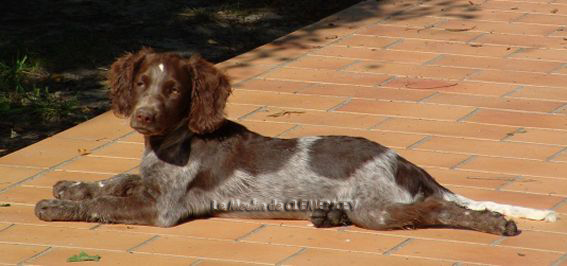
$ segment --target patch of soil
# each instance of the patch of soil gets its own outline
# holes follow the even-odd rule
[[[23,115],[3,115],[0,124],[0,156],[4,155],[80,123],[109,109],[104,82],[105,71],[115,58],[126,51],[134,51],[146,45],[160,51],[198,52],[212,62],[219,62],[245,52],[352,5],[361,0],[236,0],[232,1],[218,0],[45,0],[2,0],[0,4],[0,61],[9,62],[25,56],[41,67],[44,74],[36,83],[41,88],[48,87],[49,91],[64,99],[73,98],[79,101],[73,111],[55,119],[49,119],[32,113]]]

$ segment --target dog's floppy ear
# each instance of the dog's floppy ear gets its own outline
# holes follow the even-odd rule
[[[218,128],[224,120],[224,110],[227,99],[231,92],[231,89],[228,77],[218,69],[214,65],[197,55],[193,55],[188,62],[189,70],[191,74],[192,84],[191,99],[189,117],[189,129],[198,134],[210,133]]]
[[[112,109],[115,115],[122,117],[127,117],[132,113],[135,102],[136,93],[133,87],[134,79],[138,70],[146,55],[154,51],[150,48],[144,48],[136,53],[127,53],[118,59],[112,64],[110,69],[107,74],[108,81],[110,88],[110,95],[112,102]]]

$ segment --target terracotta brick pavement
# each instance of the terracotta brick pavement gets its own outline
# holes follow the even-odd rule
[[[50,186],[60,179],[99,180],[121,172],[136,173],[143,144],[142,138],[128,127],[128,122],[107,113],[0,159],[0,203],[10,203],[9,207],[0,207],[0,264],[63,265],[67,257],[82,251],[103,256],[99,264],[182,265],[247,265],[256,264],[301,265],[463,265],[486,264],[509,265],[567,265],[567,90],[567,0],[524,0],[504,1],[490,0],[372,1],[368,0],[219,65],[232,76],[235,90],[227,107],[228,116],[263,134],[288,138],[316,134],[334,134],[362,136],[390,146],[409,159],[423,166],[449,188],[468,197],[557,210],[561,218],[555,223],[518,220],[523,233],[516,237],[502,237],[464,230],[434,229],[377,232],[354,227],[316,230],[305,221],[248,220],[214,218],[190,222],[171,228],[83,223],[41,222],[32,214],[36,200],[51,197]]]

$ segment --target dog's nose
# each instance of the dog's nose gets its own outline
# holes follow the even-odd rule
[[[136,110],[135,115],[137,121],[144,124],[150,124],[154,122],[155,121],[156,113],[156,112],[149,108],[140,108]]]

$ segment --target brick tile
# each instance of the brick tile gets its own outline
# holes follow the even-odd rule
[[[267,91],[288,92],[296,92],[310,85],[309,83],[290,81],[273,80],[257,79],[253,79],[245,82],[233,85],[233,88],[238,89],[250,90],[259,91]]]
[[[547,73],[555,69],[562,64],[558,62],[549,62],[530,60],[513,59],[491,58],[483,57],[483,58],[471,56],[447,55],[442,58],[432,63],[432,65],[454,66],[459,67],[482,69],[496,69],[516,71],[539,72]]]
[[[542,232],[526,231],[522,231],[520,235],[513,237],[509,237],[502,241],[499,245],[504,246],[508,246],[526,248],[530,248],[553,251],[566,252],[567,250],[567,246],[563,243],[567,243],[567,235],[563,234],[552,233]]]
[[[567,163],[546,162],[530,160],[513,159],[503,158],[495,158],[479,157],[463,165],[459,166],[459,168],[464,169],[478,170],[496,173],[503,173],[520,175],[524,175],[546,177],[559,177],[564,178],[567,174]]]
[[[32,176],[42,171],[41,169],[27,168],[20,168],[5,166],[0,166],[0,189],[6,188],[8,186]]]
[[[533,23],[541,24],[556,25],[565,25],[565,17],[560,15],[546,14],[528,14],[526,15],[521,17],[517,20],[518,22]]]
[[[440,41],[428,40],[405,39],[400,43],[388,49],[393,50],[404,50],[426,52],[430,52],[446,54],[458,54],[467,55],[486,56],[501,57],[511,53],[507,46],[485,45],[471,45],[459,42]]]
[[[56,138],[71,138],[95,141],[106,141],[115,139],[125,135],[133,130],[129,127],[129,119],[117,118],[110,110],[98,116],[62,132],[54,136]],[[96,131],[92,129],[96,127]]]
[[[303,253],[290,259],[285,261],[283,265],[409,265],[451,265],[451,263],[443,261],[417,259],[398,256],[384,256],[375,254],[361,253],[354,253],[342,251],[314,249],[306,249]]]
[[[263,65],[241,64],[237,64],[233,65],[227,67],[223,65],[221,68],[228,76],[233,83],[236,83],[253,77],[262,74],[274,67],[270,65]]]
[[[285,133],[283,136],[287,138],[306,136],[333,135],[340,135],[362,137],[376,142],[388,147],[404,148],[418,141],[423,138],[422,136],[407,134],[394,133],[375,131],[359,130],[342,128],[319,126],[304,126]]]
[[[415,240],[410,243],[395,253],[396,254],[409,256],[452,260],[467,263],[500,264],[501,265],[536,265],[549,264],[559,257],[559,253],[504,247],[495,247],[483,245],[445,242],[421,240]]]
[[[427,79],[405,78],[399,77],[383,86],[390,87],[416,89],[435,91],[469,94],[474,94],[492,96],[501,96],[514,90],[518,86],[511,84],[503,84],[487,83],[464,81],[455,81],[437,80]]]
[[[0,237],[4,243],[16,243],[46,245],[57,247],[95,248],[100,249],[119,250],[124,251],[141,243],[149,239],[151,236],[139,234],[131,234],[119,232],[108,232],[68,228],[45,226],[23,225],[18,224],[0,232]]]
[[[443,20],[437,17],[429,16],[416,16],[418,17],[413,17],[405,19],[398,19],[394,17],[387,18],[381,23],[386,25],[401,26],[418,27],[422,27],[425,25],[430,25],[437,24],[443,21]]]
[[[10,189],[4,192],[0,193],[0,202],[14,203],[31,204],[36,204],[39,200],[47,198],[52,198],[51,188],[31,187],[27,187],[19,186]]]
[[[328,46],[314,52],[314,54],[318,55],[335,56],[355,59],[368,60],[376,60],[393,62],[397,62],[421,64],[430,60],[437,56],[436,54],[428,53],[422,53],[410,51],[393,51],[381,49],[371,49],[363,47],[350,47],[332,46]]]
[[[269,226],[241,240],[247,242],[284,245],[312,247],[319,248],[328,248],[344,250],[382,253],[404,241],[404,238],[398,237],[388,237],[380,235],[354,233],[350,233],[339,231],[333,229],[329,230],[324,230],[313,228],[308,229],[304,228],[290,228]]]
[[[261,244],[226,241],[196,239],[192,239],[169,236],[165,236],[148,243],[135,251],[138,252],[145,252],[165,254],[170,255],[191,256],[202,257],[206,259],[220,259],[235,260],[247,262],[268,263],[273,264],[297,252],[299,248],[295,247],[278,246]]]
[[[165,235],[175,235],[179,236],[217,239],[234,240],[250,232],[259,227],[259,224],[249,223],[241,223],[222,220],[199,219],[191,221],[169,228],[163,228],[151,226],[125,225],[103,225],[95,229],[97,230],[104,231],[113,231],[129,233],[141,233]]]
[[[399,76],[418,78],[443,79],[447,79],[460,80],[474,72],[474,70],[472,69],[438,66],[432,66],[428,65],[424,66],[420,65],[404,64],[373,62],[365,62],[345,68],[346,71],[363,72],[374,73],[389,74]]]
[[[490,2],[483,3],[482,6],[485,9],[510,10],[514,10],[515,12],[530,13],[550,13],[552,10],[557,9],[556,15],[567,15],[567,10],[565,10],[564,6],[559,4],[547,3],[544,5],[538,3],[520,2],[502,1],[488,1]]]
[[[537,129],[529,128],[531,129],[524,129],[523,133],[518,133],[520,132],[514,134],[510,137],[505,140],[507,141],[513,141],[533,143],[551,144],[560,145],[567,145],[567,132],[563,131],[557,131]]]
[[[549,74],[540,73],[518,72],[512,71],[490,70],[485,70],[469,78],[471,80],[487,81],[496,82],[511,83],[521,85],[547,86],[554,87],[561,87],[567,85],[567,75]]]
[[[260,105],[238,104],[232,102],[232,98],[229,98],[229,103],[226,105],[225,112],[227,114],[227,118],[232,119],[236,119],[240,117],[250,113],[256,110],[262,106]],[[142,137],[142,142],[140,143],[143,143],[143,139]]]
[[[345,38],[333,44],[335,46],[343,45],[344,46],[364,47],[371,48],[382,48],[393,43],[399,39],[397,38],[384,37],[374,36],[354,35],[348,38]]]
[[[5,164],[20,165],[40,167],[50,167],[64,161],[80,155],[80,150],[85,149],[87,151],[104,144],[104,142],[85,140],[65,139],[51,137],[0,158],[0,164]]]
[[[500,203],[540,209],[549,209],[559,202],[562,198],[555,196],[542,195],[503,191],[499,191],[480,189],[449,186],[447,187],[453,192],[478,201],[492,201]]]
[[[311,48],[304,46],[293,45],[292,43],[278,42],[279,43],[272,42],[256,48],[246,53],[241,54],[216,65],[222,69],[229,68],[240,65],[272,65],[272,66],[290,61],[308,52]]]
[[[133,133],[119,140],[118,142],[125,143],[139,143],[144,144],[144,139],[143,135],[137,132],[133,132]],[[227,104],[227,107],[231,105],[232,104]]]
[[[414,148],[415,150],[438,151],[491,156],[515,158],[520,158],[546,160],[545,159],[561,150],[561,148],[559,147],[531,144],[504,142],[500,142],[480,140],[440,137],[434,137],[429,140],[420,144]]]
[[[115,174],[122,173],[131,169],[139,165],[140,161],[139,159],[126,159],[116,158],[94,157],[86,156],[81,158],[63,166],[59,168],[66,171],[83,172],[97,173],[108,174]]]
[[[531,100],[515,99],[511,99],[496,97],[490,97],[454,94],[445,93],[441,93],[425,100],[425,102],[434,103],[456,105],[471,106],[492,108],[501,109],[519,110],[541,112],[550,112],[565,104],[562,102]]]
[[[419,90],[411,89],[402,89],[404,88],[395,89],[383,87],[367,87],[348,85],[343,85],[327,84],[325,85],[317,85],[301,91],[301,94],[313,94],[324,95],[345,96],[349,96],[355,98],[370,98],[386,100],[413,101],[418,101],[431,95],[435,92]]]
[[[266,75],[266,78],[272,79],[291,80],[311,82],[329,83],[351,85],[362,85],[371,86],[379,84],[383,82],[389,78],[389,76],[385,75],[358,73],[349,73],[340,71],[322,70],[305,69],[285,68],[281,68]]]
[[[246,265],[251,266],[256,266],[259,264],[253,263],[248,263],[231,261],[221,260],[203,260],[205,261],[201,261],[198,265],[205,266],[242,266]]]
[[[338,109],[340,111],[386,115],[407,117],[420,118],[426,118],[444,120],[455,120],[464,116],[471,112],[475,108],[469,107],[445,106],[440,105],[422,104],[395,102],[375,101],[371,100],[353,99],[352,101]]]
[[[91,153],[89,156],[98,157],[107,157],[111,158],[116,157],[123,158],[136,159],[140,159],[144,150],[144,145],[139,143],[113,143],[98,150]]]
[[[34,209],[35,201],[32,205],[23,205],[15,204],[8,207],[2,207],[2,215],[0,215],[0,222],[15,224],[39,225],[43,226],[56,227],[86,229],[93,227],[95,224],[91,223],[81,222],[45,222],[37,218],[34,213]],[[3,239],[1,233],[0,235],[0,239]],[[36,243],[31,241],[30,243]]]
[[[97,255],[102,258],[96,263],[97,266],[102,265],[172,265],[188,265],[196,261],[196,259],[170,256],[165,256],[158,254],[143,254],[126,252],[110,251],[91,249],[58,248],[57,248],[54,248],[45,254],[37,258],[27,261],[28,264],[43,265],[75,265],[78,263],[67,262],[67,258],[78,254],[83,251],[90,255]]]
[[[408,119],[394,118],[382,123],[376,127],[377,129],[401,132],[409,132],[428,135],[441,136],[464,137],[468,138],[483,139],[499,140],[506,136],[506,133],[513,132],[517,129],[513,127],[503,126],[487,125],[471,123],[438,121],[415,119]]]
[[[454,154],[442,153],[422,151],[406,150],[396,150],[401,156],[419,166],[424,167],[428,166],[433,167],[441,167],[448,168],[453,166],[463,161],[469,157],[468,155]]]
[[[516,21],[517,18],[522,16],[523,14],[517,12],[513,12],[498,10],[493,10],[483,9],[482,12],[477,12],[473,14],[466,9],[463,11],[457,12],[449,10],[438,15],[449,18],[470,19],[488,21],[511,22]]]
[[[564,50],[548,49],[529,48],[525,48],[513,54],[512,53],[511,58],[527,59],[540,60],[545,60],[563,62],[567,61],[567,56]]]
[[[503,187],[502,190],[519,192],[536,193],[550,195],[567,196],[567,179],[560,179],[537,177],[525,177],[515,181]]]
[[[2,250],[2,256],[0,256],[0,264],[4,264],[15,265],[34,255],[39,253],[48,248],[43,246],[28,245],[12,244],[8,244],[0,243],[0,250]]]
[[[276,136],[294,127],[294,125],[292,124],[277,123],[273,122],[257,121],[243,120],[245,121],[237,121],[245,126],[250,130],[265,136],[272,136],[270,137]]]
[[[498,174],[478,172],[468,171],[461,171],[449,169],[429,168],[424,169],[440,183],[444,185],[457,186],[472,187],[490,189],[495,189],[501,186],[507,182],[514,180],[515,176],[514,175]]]
[[[431,29],[424,29],[421,27],[415,27],[415,28],[395,26],[383,25],[377,25],[375,26],[371,26],[366,29],[359,32],[358,34],[363,35],[383,36],[388,37],[397,37],[419,39],[445,40],[450,41],[467,41],[479,35],[478,33],[466,32],[451,32],[443,30]]]
[[[268,121],[299,124],[335,126],[342,127],[362,128],[365,129],[370,127],[384,120],[385,118],[368,115],[336,112],[311,111],[289,108],[282,108],[270,107],[264,112],[258,112],[246,118],[247,120],[262,121]]]
[[[231,102],[243,104],[264,105],[282,107],[300,108],[320,110],[327,110],[337,105],[346,100],[346,97],[335,97],[313,96],[290,94],[284,94],[272,92],[246,91],[236,91],[231,97]]]
[[[553,32],[557,29],[557,26],[539,25],[532,25],[521,23],[514,23],[489,21],[469,20],[451,20],[437,27],[447,29],[459,30],[470,29],[470,31],[476,31],[494,33],[494,32],[499,33],[517,34],[526,35],[546,35]]]
[[[93,182],[105,179],[112,177],[112,174],[101,174],[69,172],[63,171],[53,171],[41,175],[37,177],[30,181],[23,184],[25,186],[33,186],[50,188],[57,182],[61,180],[68,180],[88,182]]]
[[[536,99],[540,99],[560,101],[567,102],[567,90],[562,88],[540,87],[531,87],[527,86],[513,93],[508,96],[510,98],[519,98]]]
[[[562,162],[567,162],[567,151],[564,151],[562,152],[556,156],[554,156],[551,160],[551,161]]]
[[[313,226],[311,222],[306,220],[295,220],[273,219],[249,219],[241,218],[243,219],[235,218],[213,217],[208,219],[213,220],[228,221],[242,223],[254,224],[258,226],[263,225],[270,225],[288,227],[295,227],[312,228]]]
[[[462,230],[454,228],[451,229],[447,228],[421,228],[414,230],[405,230],[403,229],[387,231],[377,231],[350,226],[343,229],[348,232],[361,232],[371,234],[376,234],[380,235],[419,239],[454,241],[485,244],[489,244],[500,238],[500,236],[469,230]]]
[[[536,36],[530,35],[528,36],[524,35],[502,34],[488,34],[480,37],[473,42],[477,44],[482,44],[486,43],[491,44],[507,45],[511,47],[521,47],[544,48],[563,49],[567,48],[567,41],[562,39],[561,37],[554,37]]]
[[[496,110],[480,110],[467,119],[467,121],[474,122],[492,124],[532,127],[562,129],[567,129],[567,117],[563,116],[542,114],[528,113],[512,112]]]
[[[356,62],[356,59],[346,58],[335,57],[315,56],[305,56],[285,66],[290,67],[306,68],[317,69],[321,69],[336,70],[338,69]]]

